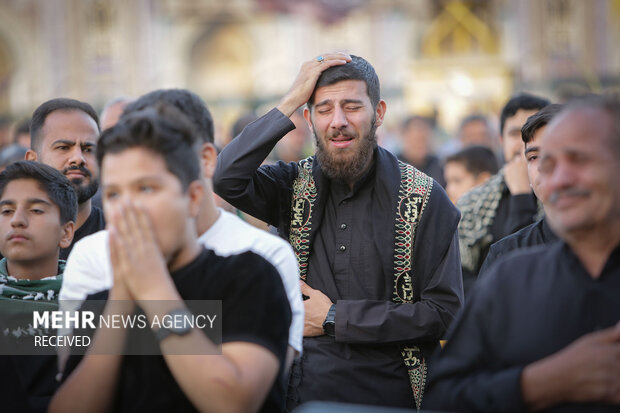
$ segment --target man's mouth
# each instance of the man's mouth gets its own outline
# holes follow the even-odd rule
[[[65,174],[69,179],[76,178],[85,178],[86,176],[82,172],[75,170],[71,170],[73,171],[69,171]]]
[[[345,148],[351,145],[354,139],[350,136],[344,135],[338,135],[334,137],[329,138],[332,145],[338,148]]]
[[[18,233],[13,233],[8,236],[8,240],[11,241],[24,241],[28,240],[28,237],[22,234]]]

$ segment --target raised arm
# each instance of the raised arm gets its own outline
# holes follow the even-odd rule
[[[262,166],[261,165],[278,141],[290,131],[294,129],[294,125],[289,118],[298,108],[307,103],[313,91],[320,74],[326,69],[333,66],[346,63],[351,60],[348,55],[340,53],[324,54],[321,60],[313,59],[303,64],[298,75],[290,89],[276,108],[246,127],[243,132],[224,148],[218,157],[218,162],[213,179],[215,192],[229,203],[257,218],[276,226],[281,215],[281,210],[290,200],[290,186],[297,173],[297,166],[293,164],[285,164],[281,162],[276,165]]]

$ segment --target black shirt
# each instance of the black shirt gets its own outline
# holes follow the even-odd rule
[[[430,373],[425,408],[452,411],[513,412],[525,411],[520,386],[520,375],[525,366],[559,351],[586,334],[613,326],[620,320],[620,244],[610,255],[599,278],[593,279],[566,243],[557,243],[515,251],[496,263],[474,289],[459,318],[451,327],[446,346],[436,356],[434,370]],[[590,404],[565,404],[548,410],[556,412],[577,411],[581,412],[620,411],[620,407],[605,406]]]
[[[512,251],[522,248],[550,243],[559,240],[544,218],[492,244],[484,262],[480,270],[479,276],[486,272],[498,259]]]
[[[74,245],[80,240],[85,237],[101,230],[105,229],[105,221],[103,211],[99,208],[93,205],[91,207],[91,212],[86,221],[74,232],[74,236],[71,244],[69,247],[60,249],[59,259],[66,261]]]
[[[490,248],[491,244],[496,242],[535,222],[538,209],[537,199],[533,193],[512,195],[505,184],[497,209],[495,217],[490,229],[490,241],[482,250],[476,266],[476,271],[474,274],[463,267],[463,280],[465,296],[467,297],[479,274]]]
[[[374,153],[374,167],[351,190],[344,184],[331,181],[322,172],[315,157],[312,172],[317,192],[313,215],[307,279],[308,285],[323,292],[336,304],[335,337],[325,335],[304,338],[304,351],[301,358],[293,365],[288,395],[288,408],[313,400],[324,400],[390,406],[414,407],[412,390],[401,352],[402,344],[416,344],[426,356],[436,347],[460,306],[462,298],[462,282],[456,227],[460,216],[441,187],[434,183],[424,214],[419,221],[413,255],[413,303],[393,303],[395,272],[395,219],[399,209],[398,199],[401,175],[397,159],[385,149],[377,147]],[[287,237],[290,230],[292,190],[298,171],[297,163],[280,163],[260,166],[279,139],[295,126],[282,113],[275,109],[251,124],[220,153],[214,179],[214,190],[232,205],[278,228],[281,234]]]
[[[251,252],[225,257],[217,256],[212,250],[204,250],[193,262],[171,274],[176,287],[184,300],[222,300],[222,315],[223,319],[222,342],[244,341],[257,344],[272,352],[280,363],[279,373],[260,412],[278,412],[284,409],[284,387],[283,374],[288,341],[288,331],[291,320],[291,311],[281,279],[276,269],[263,258]],[[161,356],[124,356],[117,388],[117,400],[112,410],[119,412],[154,411],[196,411],[194,407],[178,385]],[[68,360],[65,376],[69,375],[82,358],[74,355]],[[88,299],[107,299],[106,291],[88,297]]]

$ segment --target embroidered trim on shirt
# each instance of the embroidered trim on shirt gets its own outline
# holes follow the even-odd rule
[[[305,281],[307,274],[308,262],[310,250],[311,214],[317,195],[317,191],[314,180],[312,176],[312,167],[313,159],[310,157],[299,162],[299,173],[293,184],[293,197],[291,207],[291,217],[289,241],[293,248],[298,262],[300,278]]]
[[[399,165],[401,173],[401,184],[399,190],[399,199],[395,227],[394,270],[395,280],[393,301],[399,303],[413,303],[414,296],[413,285],[413,267],[412,258],[415,242],[416,231],[421,217],[427,204],[433,185],[433,180],[412,166],[399,161]],[[427,370],[427,364],[418,346],[402,346],[401,353],[408,372],[417,409],[420,410],[426,382]]]

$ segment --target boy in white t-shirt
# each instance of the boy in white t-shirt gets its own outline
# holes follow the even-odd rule
[[[185,114],[199,132],[203,140],[200,155],[206,189],[197,223],[197,231],[200,235],[199,242],[220,255],[229,255],[251,250],[269,261],[278,271],[282,279],[292,312],[292,319],[289,335],[289,350],[287,356],[287,367],[291,363],[294,357],[302,352],[302,343],[304,310],[299,284],[297,261],[291,247],[286,241],[250,226],[231,214],[217,208],[212,190],[211,180],[217,161],[217,152],[213,142],[214,131],[212,117],[203,101],[196,95],[188,90],[178,89],[169,89],[150,92],[127,106],[123,115],[162,103],[174,106]],[[68,258],[64,276],[64,281],[60,293],[60,307],[67,310],[74,307],[89,294],[110,288],[113,282],[109,256],[107,231],[101,231],[79,241]],[[60,354],[59,361],[60,371],[64,368],[65,355]]]

